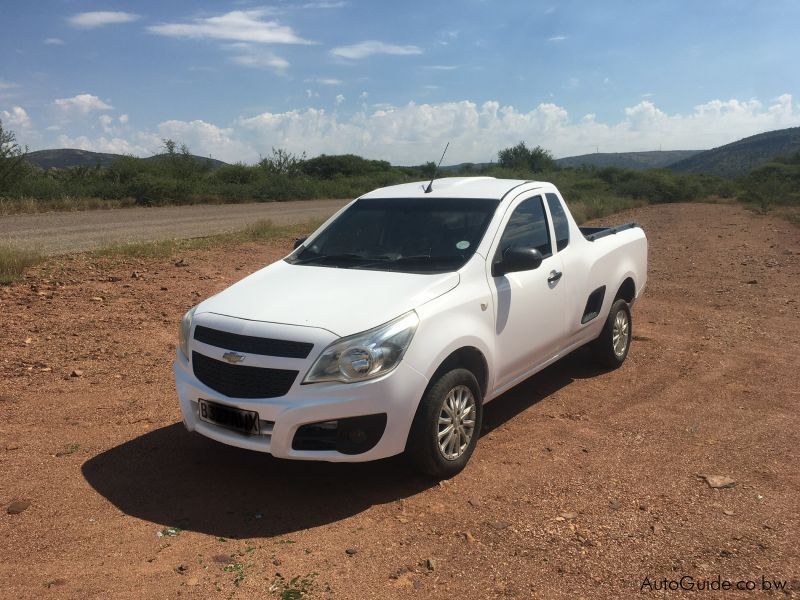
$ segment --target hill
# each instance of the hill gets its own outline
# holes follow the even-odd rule
[[[592,166],[599,168],[615,167],[642,170],[652,168],[662,168],[702,152],[698,150],[675,150],[671,151],[654,151],[611,153],[595,153],[556,159],[556,164],[560,167],[569,167]]]
[[[696,154],[686,159],[675,162],[668,167],[674,170],[690,173],[701,173],[712,174],[731,178],[745,175],[754,168],[766,163],[780,155],[788,155],[800,150],[800,127],[795,127],[767,132],[748,137],[735,142]]]
[[[93,167],[99,164],[102,167],[107,167],[124,156],[119,154],[94,152],[78,149],[47,149],[30,152],[25,156],[28,162],[43,169],[81,167]],[[214,168],[225,165],[223,161],[192,155],[198,162],[210,160]],[[155,155],[142,160],[156,160],[165,155]]]
[[[48,149],[29,152],[26,156],[27,160],[34,165],[44,169],[55,168],[67,168],[84,166],[88,167],[92,167],[99,164],[103,167],[107,167],[122,156],[118,154],[104,153],[95,152],[76,149]]]

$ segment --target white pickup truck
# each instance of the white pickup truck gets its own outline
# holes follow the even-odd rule
[[[646,284],[647,243],[644,231],[633,223],[609,229],[578,228],[556,187],[546,182],[476,178],[440,178],[431,185],[405,184],[375,190],[346,205],[285,258],[254,273],[190,310],[182,319],[174,373],[185,427],[220,442],[291,459],[364,462],[405,452],[421,470],[442,479],[462,470],[473,452],[480,433],[484,404],[580,346],[591,344],[595,358],[610,369],[620,366],[628,354],[632,331],[630,307],[642,293]]]

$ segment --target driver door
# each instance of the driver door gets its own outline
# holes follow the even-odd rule
[[[495,311],[495,389],[504,387],[558,353],[564,334],[564,286],[560,284],[562,270],[560,257],[553,254],[552,233],[541,194],[523,199],[511,208],[500,237],[493,249],[492,260],[488,261],[488,275]],[[496,277],[491,275],[491,263],[498,259],[506,249],[513,246],[539,249],[544,260],[537,269],[515,272]]]

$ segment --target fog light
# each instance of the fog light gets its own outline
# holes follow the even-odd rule
[[[349,431],[348,437],[350,441],[354,444],[363,444],[367,439],[367,434],[363,429],[359,428],[354,428]]]
[[[342,453],[351,455],[364,453],[372,449],[380,440],[385,430],[387,422],[387,414],[376,414],[308,424],[301,426],[296,432],[291,445],[294,450],[319,451],[335,450]]]

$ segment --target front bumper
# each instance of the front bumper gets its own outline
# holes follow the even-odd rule
[[[247,400],[228,398],[207,387],[194,376],[189,362],[178,349],[173,368],[180,405],[186,428],[222,443],[246,449],[269,453],[278,458],[340,462],[362,462],[393,456],[404,451],[408,435],[418,404],[428,383],[423,375],[402,361],[395,370],[380,378],[354,384],[332,383],[299,384],[306,373],[301,372],[287,394],[276,398]],[[381,438],[373,448],[360,454],[346,454],[333,450],[296,450],[291,447],[296,431],[303,425],[320,422],[381,413],[387,415],[386,427]],[[243,434],[200,420],[198,398],[237,408],[257,412],[261,421],[261,435],[253,436]]]

